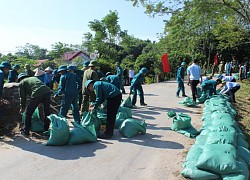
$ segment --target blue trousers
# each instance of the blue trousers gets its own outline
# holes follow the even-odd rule
[[[140,104],[144,104],[145,103],[144,100],[144,93],[141,85],[139,86],[134,87],[133,92],[134,90],[132,100],[132,104],[135,105],[137,100],[137,91],[140,97]]]
[[[185,91],[184,82],[180,80],[177,80],[178,86],[178,88],[176,94],[178,97],[181,90],[182,91],[182,95],[185,95]]]
[[[65,96],[62,99],[62,101],[61,106],[59,114],[63,116],[64,117],[66,117],[69,109],[71,108],[72,110],[72,112],[74,119],[75,122],[80,123],[80,118],[78,102],[78,96],[73,97]]]

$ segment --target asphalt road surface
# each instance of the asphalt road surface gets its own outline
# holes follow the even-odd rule
[[[189,114],[192,118],[192,125],[198,129],[201,127],[201,118],[202,107],[190,108],[177,104],[184,98],[178,98],[175,96],[177,85],[175,81],[170,81],[166,82],[148,85],[144,85],[145,101],[149,106],[144,107],[140,107],[138,98],[138,108],[133,109],[133,117],[146,120],[147,125],[147,133],[144,135],[139,135],[133,138],[125,138],[120,135],[117,129],[112,140],[99,140],[95,143],[79,145],[69,145],[53,147],[43,145],[45,143],[33,138],[29,139],[21,137],[1,139],[0,144],[0,176],[2,180],[6,179],[10,180],[15,179],[61,179],[100,179],[105,180],[122,179],[126,180],[133,179],[146,179],[155,180],[162,179],[167,180],[184,179],[180,174],[185,157],[188,150],[195,140],[184,136],[173,131],[170,128],[172,121],[168,119],[167,113],[171,110]],[[186,86],[186,94],[190,96],[190,87]],[[128,87],[125,87],[128,93]],[[124,98],[128,95],[123,95]]]

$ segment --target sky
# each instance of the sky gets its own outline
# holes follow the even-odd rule
[[[93,21],[95,19],[100,20],[108,14],[110,10],[118,12],[119,20],[118,24],[121,26],[121,30],[128,30],[128,34],[141,39],[148,39],[154,41],[158,41],[157,33],[162,33],[164,29],[164,24],[163,20],[166,20],[170,17],[157,16],[153,18],[144,13],[145,9],[142,7],[133,7],[131,2],[123,0],[0,0],[0,53],[4,54],[11,53],[15,53],[16,47],[23,46],[27,43],[37,45],[41,48],[51,49],[51,45],[56,42],[60,42],[68,44],[82,44],[83,33],[90,32],[88,25],[89,21]]]

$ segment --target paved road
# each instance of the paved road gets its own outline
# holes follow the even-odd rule
[[[180,173],[182,168],[181,165],[187,152],[194,140],[186,137],[170,130],[171,122],[166,115],[169,110],[173,110],[189,114],[192,118],[192,125],[198,129],[201,125],[201,107],[195,108],[187,108],[177,103],[184,98],[175,98],[176,84],[173,80],[168,82],[148,85],[144,85],[145,100],[148,105],[147,107],[142,107],[138,106],[138,109],[133,109],[133,116],[141,119],[145,119],[148,125],[146,135],[139,135],[133,138],[128,139],[121,136],[116,129],[113,140],[101,140],[95,143],[79,145],[57,147],[45,146],[38,141],[18,137],[14,139],[7,139],[0,141],[0,175],[1,179],[73,179],[101,179],[103,180],[122,179],[126,180],[131,179],[161,179],[168,180],[183,179]],[[190,93],[190,88],[186,87],[188,96]],[[128,93],[128,87],[126,89]]]

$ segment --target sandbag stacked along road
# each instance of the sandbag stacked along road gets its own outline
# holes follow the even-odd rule
[[[200,135],[196,137],[196,142],[190,149],[183,164],[184,170],[183,168],[182,175],[185,177],[193,179],[217,179],[230,180],[228,179],[237,180],[248,180],[249,174],[248,166],[250,166],[250,153],[248,149],[248,144],[245,140],[246,138],[242,132],[239,128],[235,119],[237,113],[229,101],[228,97],[223,95],[217,95],[204,102],[205,106],[203,110],[203,117],[202,115],[203,125]]]

